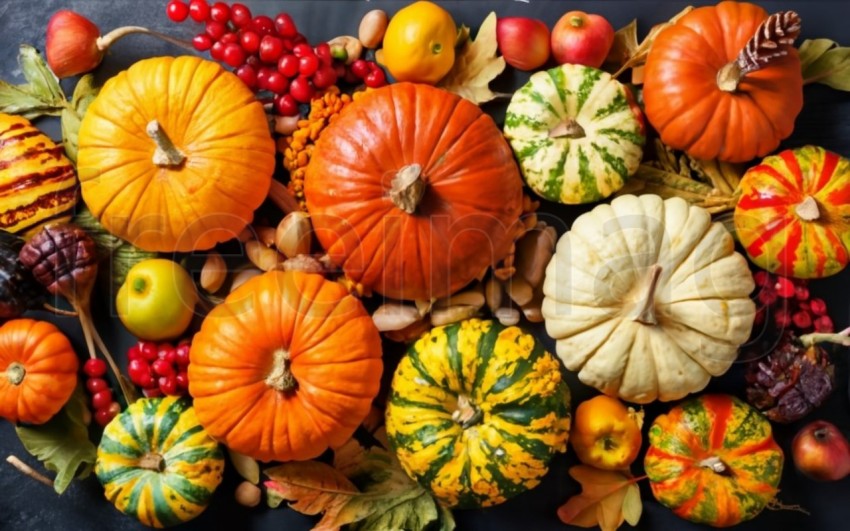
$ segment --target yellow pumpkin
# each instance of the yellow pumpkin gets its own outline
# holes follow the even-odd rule
[[[252,220],[254,211],[267,196],[275,163],[275,148],[262,105],[239,79],[216,63],[196,57],[158,57],[140,61],[108,81],[87,111],[79,131],[78,170],[83,198],[93,214],[107,230],[144,250],[162,252],[203,250],[234,237]]]

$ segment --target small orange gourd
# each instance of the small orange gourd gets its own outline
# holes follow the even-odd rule
[[[78,359],[67,337],[51,323],[29,319],[15,319],[0,326],[0,416],[14,423],[37,424],[45,423],[60,410],[69,399],[77,384]]]
[[[203,250],[236,236],[252,219],[254,211],[267,197],[275,164],[275,149],[263,107],[250,90],[232,73],[213,62],[196,57],[158,57],[140,61],[108,81],[87,111],[79,132],[78,170],[83,198],[90,210],[108,231],[147,251],[164,252]]]

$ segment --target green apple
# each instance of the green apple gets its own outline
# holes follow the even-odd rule
[[[141,339],[151,341],[162,341],[177,338],[187,329],[193,317],[198,297],[194,282],[186,270],[175,262],[165,259],[149,259],[138,263],[131,268],[116,297],[116,307],[120,320],[131,333]]]

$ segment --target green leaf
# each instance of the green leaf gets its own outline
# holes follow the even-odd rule
[[[835,42],[828,39],[805,40],[800,47],[800,54],[803,74],[804,84],[815,83],[821,83],[837,90],[850,91],[850,48],[838,46]]]
[[[94,78],[92,74],[87,74],[78,81],[73,94],[70,106],[64,107],[61,114],[61,122],[63,142],[65,150],[67,155],[72,161],[76,162],[78,146],[78,133],[81,122],[88,107],[98,94],[99,88],[94,85]]]
[[[57,493],[63,493],[74,478],[83,479],[91,473],[96,460],[96,447],[89,438],[88,430],[83,421],[86,406],[85,395],[79,386],[67,404],[52,418],[47,423],[36,426],[17,426],[16,431],[26,450],[41,461],[47,469],[56,472],[54,487]]]
[[[46,63],[38,51],[33,47],[26,44],[21,44],[19,54],[19,62],[24,76],[28,82],[33,94],[43,101],[58,106],[63,106],[66,99],[58,80]]]
[[[348,524],[353,531],[382,531],[388,529],[403,529],[411,531],[421,531],[435,527],[443,531],[453,531],[455,524],[451,512],[439,506],[429,493],[406,475],[390,452],[378,447],[365,449],[352,439],[335,452],[334,466],[316,462],[287,463],[265,471],[271,480],[267,482],[267,503],[272,507],[278,506],[284,499],[290,501],[292,509],[311,515],[322,513],[323,517],[314,529],[335,529]]]
[[[61,112],[61,108],[55,106],[40,99],[35,95],[28,91],[30,87],[24,86],[14,86],[4,81],[0,80],[0,112],[22,116],[28,119],[33,119],[41,116],[50,115],[56,116]]]

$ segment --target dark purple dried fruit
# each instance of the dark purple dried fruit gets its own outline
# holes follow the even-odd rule
[[[20,261],[31,270],[35,278],[52,294],[65,296],[71,302],[71,298],[89,298],[97,273],[97,260],[95,243],[85,231],[73,225],[60,225],[46,227],[34,236],[20,251]]]
[[[766,356],[748,364],[746,374],[748,402],[761,411],[771,420],[781,423],[790,423],[802,418],[824,403],[834,389],[834,368],[826,351],[817,345],[803,346],[794,335],[789,333],[783,339],[780,345]]]
[[[22,239],[8,232],[0,230],[0,320],[16,318],[28,310],[42,307],[45,302],[45,292],[42,286],[36,282],[31,273],[19,260],[19,252],[24,243]]]

